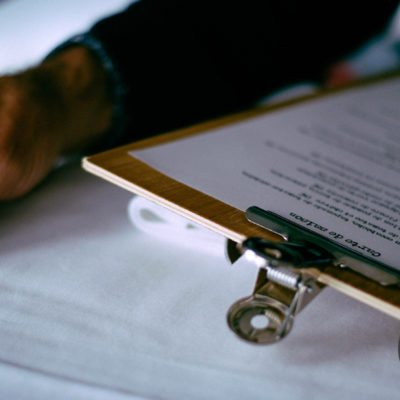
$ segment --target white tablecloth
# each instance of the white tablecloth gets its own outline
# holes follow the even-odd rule
[[[61,169],[28,197],[1,207],[0,242],[0,397],[29,399],[58,398],[115,398],[127,396],[174,399],[181,398],[218,399],[319,397],[332,398],[397,398],[400,387],[400,364],[397,352],[400,329],[400,322],[327,288],[298,316],[292,333],[279,344],[265,347],[250,345],[236,338],[225,324],[225,313],[232,302],[250,293],[255,275],[255,270],[229,266],[221,249],[221,255],[208,254],[202,250],[185,249],[136,230],[128,220],[125,209],[131,194],[87,174],[76,166]]]

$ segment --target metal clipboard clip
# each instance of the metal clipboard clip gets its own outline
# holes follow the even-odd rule
[[[257,280],[252,295],[239,300],[232,305],[228,312],[227,320],[230,327],[236,335],[245,340],[254,343],[265,344],[276,343],[287,335],[291,330],[295,317],[321,290],[324,286],[316,281],[314,277],[306,271],[310,268],[320,268],[331,265],[341,268],[350,268],[383,285],[400,285],[400,276],[392,271],[388,266],[378,263],[335,242],[271,212],[263,210],[257,207],[250,207],[246,212],[246,216],[249,221],[278,234],[283,238],[283,242],[275,242],[260,238],[249,238],[238,246],[232,242],[228,243],[228,255],[232,262],[242,256],[256,264],[260,268]]]

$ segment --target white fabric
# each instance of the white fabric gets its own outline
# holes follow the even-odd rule
[[[400,322],[327,288],[299,315],[292,333],[279,344],[265,347],[250,345],[240,340],[230,332],[225,321],[226,311],[234,301],[251,293],[257,271],[244,265],[230,266],[223,253],[216,255],[170,243],[134,229],[126,216],[125,208],[132,195],[119,188],[89,175],[78,168],[63,167],[32,194],[16,202],[2,206],[0,214],[0,399],[117,399],[132,398],[189,399],[277,399],[296,398],[355,399],[397,398],[400,387],[400,365],[397,352]]]

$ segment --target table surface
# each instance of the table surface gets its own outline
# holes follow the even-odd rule
[[[125,208],[132,195],[86,173],[76,163],[56,169],[44,183],[27,197],[0,206],[0,399],[125,399],[148,398],[177,399],[183,398],[206,399],[254,399],[315,398],[398,398],[400,387],[400,363],[398,353],[400,322],[327,288],[298,316],[292,333],[279,344],[264,347],[247,344],[234,336],[225,323],[225,313],[233,302],[251,292],[256,271],[239,266],[233,267],[226,261],[222,247],[220,254],[211,254],[202,249],[187,249],[139,231],[128,220]],[[0,5],[0,30],[3,30],[4,13],[25,13],[27,1],[15,0]],[[116,1],[102,1],[105,8],[85,14],[83,25],[116,6]],[[46,4],[51,8],[51,2],[37,1],[37,8]],[[72,34],[73,27],[65,30],[64,35]],[[46,50],[37,50],[35,58]],[[65,2],[66,9],[75,2]]]

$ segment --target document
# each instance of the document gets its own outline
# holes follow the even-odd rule
[[[134,152],[130,154],[166,175],[243,211],[253,205],[278,214],[372,259],[388,265],[399,272],[400,235],[400,78],[394,78],[320,97],[283,108],[237,123],[230,124],[199,135]]]

